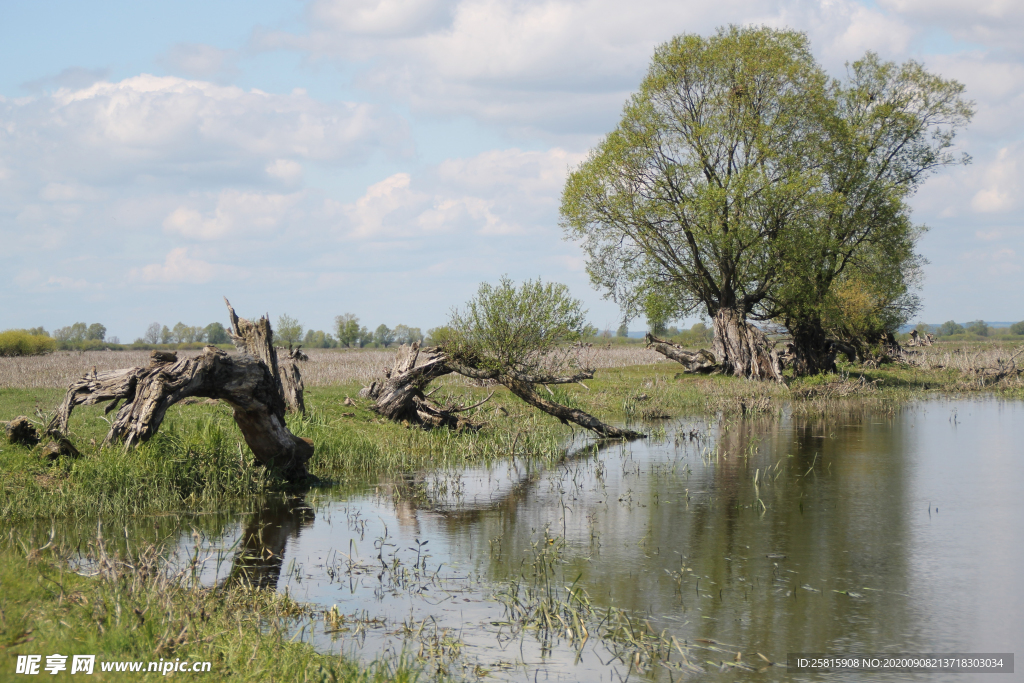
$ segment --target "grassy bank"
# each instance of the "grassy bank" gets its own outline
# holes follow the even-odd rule
[[[40,458],[38,449],[6,444],[0,447],[0,514],[9,519],[60,516],[131,515],[143,513],[212,510],[224,512],[249,511],[254,499],[283,487],[254,462],[225,403],[195,399],[173,406],[155,438],[135,449],[101,446],[108,427],[102,406],[81,406],[72,416],[69,435],[83,457],[51,463]],[[927,349],[919,364],[873,368],[840,364],[840,374],[797,379],[785,385],[720,376],[702,377],[682,374],[675,363],[604,368],[583,385],[552,387],[555,399],[613,422],[628,423],[682,415],[779,414],[784,410],[821,414],[853,402],[894,405],[935,393],[959,394],[989,391],[1008,397],[1024,397],[1023,377],[1015,374],[994,382],[978,369],[991,368],[1014,349],[990,346]],[[525,405],[502,387],[475,387],[460,378],[448,377],[433,398],[441,402],[469,405],[493,393],[492,399],[469,414],[484,426],[478,432],[427,431],[381,420],[358,395],[361,381],[307,389],[307,416],[288,416],[290,430],[317,445],[310,471],[327,485],[365,486],[424,469],[449,469],[514,457],[557,460],[572,429]],[[62,391],[49,388],[25,389],[0,389],[0,420],[26,414],[42,423],[62,398]]]
[[[123,680],[126,675],[143,680],[163,680],[163,672],[129,674],[101,669],[113,662],[141,662],[145,672],[150,662],[210,663],[209,673],[200,674],[212,680],[257,681],[415,681],[416,671],[400,659],[375,663],[362,669],[347,659],[323,655],[306,643],[291,642],[286,630],[298,620],[311,617],[307,608],[272,590],[253,590],[243,586],[204,588],[191,587],[187,575],[170,575],[160,566],[161,553],[153,546],[128,556],[108,555],[102,542],[89,548],[92,560],[82,576],[69,568],[70,551],[30,536],[0,540],[0,584],[3,590],[0,638],[0,678],[14,677],[18,655],[43,655],[38,671],[45,676],[46,657],[56,653],[67,657],[63,676],[70,675],[74,655],[96,655],[91,681]]]

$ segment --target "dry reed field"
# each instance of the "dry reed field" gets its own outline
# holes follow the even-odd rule
[[[976,372],[981,369],[998,367],[999,363],[1015,362],[1019,367],[1024,360],[1024,345],[1017,345],[981,343],[954,346],[948,345],[939,345],[907,350],[907,360],[910,364],[927,369],[937,369],[948,368],[967,373]]]
[[[144,366],[149,363],[150,351],[62,351],[40,356],[0,357],[0,388],[55,388],[64,389],[87,373],[131,367]],[[312,349],[307,351],[310,361],[301,363],[300,368],[306,387],[342,385],[357,382],[365,385],[382,376],[383,368],[394,364],[398,349]],[[595,369],[651,364],[665,361],[664,357],[639,345],[606,346],[587,347],[581,360]],[[201,351],[183,350],[178,352],[179,359],[198,355]]]

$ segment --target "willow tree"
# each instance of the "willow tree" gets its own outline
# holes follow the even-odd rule
[[[714,357],[721,368],[739,376],[781,379],[781,369],[767,339],[750,321],[783,321],[795,336],[799,372],[820,370],[824,364],[815,360],[829,346],[821,326],[822,305],[836,283],[848,281],[862,251],[898,260],[873,270],[861,259],[861,274],[911,273],[916,229],[909,220],[904,198],[932,169],[953,161],[947,153],[955,129],[970,117],[970,107],[958,98],[962,87],[929,75],[913,63],[899,67],[882,63],[871,55],[854,65],[849,83],[828,79],[811,54],[806,36],[799,32],[732,26],[709,38],[683,35],[657,48],[648,74],[626,106],[620,123],[569,176],[562,198],[562,225],[568,237],[582,241],[592,282],[620,305],[627,317],[654,311],[673,319],[700,311],[714,321]],[[911,282],[907,277],[880,286],[887,294]]]
[[[714,321],[714,355],[725,369],[739,376],[780,378],[780,370],[762,333],[748,321],[771,318],[764,305],[780,275],[779,253],[790,240],[791,226],[800,222],[809,196],[819,182],[812,158],[821,135],[813,111],[824,104],[828,80],[811,55],[806,37],[799,32],[730,27],[709,38],[683,35],[659,47],[638,92],[628,101],[620,123],[569,177],[562,198],[562,225],[568,236],[582,240],[592,281],[614,299],[630,317],[655,308],[668,309],[674,319],[700,310]]]
[[[881,342],[914,315],[919,301],[914,293],[923,260],[915,248],[924,228],[913,223],[906,201],[934,171],[949,165],[969,162],[969,157],[952,153],[954,134],[972,118],[972,104],[962,98],[964,85],[929,73],[913,60],[898,66],[870,54],[849,66],[847,79],[830,83],[826,107],[820,109],[822,134],[818,158],[819,183],[805,229],[794,231],[794,242],[781,261],[786,273],[770,296],[776,317],[791,331],[798,375],[833,369],[834,340],[852,345],[861,356],[867,346]]]

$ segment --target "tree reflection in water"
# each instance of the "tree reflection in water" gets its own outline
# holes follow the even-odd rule
[[[297,539],[303,528],[310,527],[315,519],[315,513],[302,497],[278,498],[268,499],[263,507],[253,515],[244,528],[231,570],[225,582],[231,584],[240,584],[258,588],[276,589],[281,574],[286,546],[289,540]]]

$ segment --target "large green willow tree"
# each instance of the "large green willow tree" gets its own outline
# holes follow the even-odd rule
[[[923,259],[914,250],[924,228],[913,224],[906,201],[933,171],[945,166],[969,162],[969,157],[951,153],[956,130],[970,122],[973,104],[962,99],[963,85],[928,73],[920,64],[911,61],[901,65],[883,62],[870,53],[849,67],[847,81],[830,83],[826,110],[822,111],[823,145],[817,158],[820,182],[809,224],[797,232],[797,242],[783,255],[784,275],[771,295],[774,317],[783,321],[792,334],[798,375],[834,369],[834,356],[830,336],[852,345],[861,353],[864,346],[879,342],[909,320],[917,310],[918,300],[914,292]]]
[[[732,26],[709,38],[683,35],[659,47],[640,89],[627,103],[621,122],[569,176],[562,200],[562,225],[568,236],[583,241],[591,279],[631,317],[644,312],[674,319],[699,310],[714,321],[714,357],[725,370],[740,376],[781,379],[781,369],[767,339],[750,321],[781,320],[793,331],[799,358],[823,356],[822,303],[836,284],[866,277],[892,301],[889,291],[907,291],[909,277],[917,258],[912,249],[917,231],[909,221],[904,199],[930,170],[954,161],[946,152],[956,128],[970,117],[970,107],[960,99],[962,86],[930,76],[914,63],[895,68],[870,55],[853,66],[849,84],[832,81],[813,59],[806,36],[799,32]],[[797,363],[799,372],[822,369],[810,362]],[[904,258],[895,268],[878,260]]]

